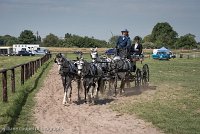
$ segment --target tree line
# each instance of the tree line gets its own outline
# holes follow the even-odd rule
[[[65,36],[64,38],[60,38],[57,36],[51,33],[48,35],[42,40],[40,36],[35,36],[31,30],[25,30],[23,31],[22,31],[19,37],[15,37],[8,35],[0,36],[0,46],[10,46],[14,44],[40,44],[41,46],[48,47],[87,47],[111,47],[111,45],[109,43],[104,40],[95,39],[94,37],[88,37],[86,36],[84,37],[76,35],[73,35],[69,33],[65,34]]]
[[[64,38],[60,38],[52,33],[48,34],[45,38],[41,39],[41,38],[38,34],[36,35],[35,36],[31,30],[25,30],[23,31],[22,31],[19,37],[15,37],[8,35],[0,36],[0,46],[9,46],[15,44],[41,44],[41,46],[48,47],[86,47],[84,48],[93,47],[115,47],[117,40],[120,35],[116,35],[111,37],[108,42],[104,40],[95,39],[94,37],[86,37],[88,36],[83,37],[78,35],[67,33],[64,36]],[[162,23],[157,23],[153,28],[151,34],[145,36],[143,39],[141,37],[141,41],[142,43],[144,48],[159,48],[163,46],[164,46],[171,49],[193,49],[195,48],[200,49],[200,42],[197,43],[196,39],[195,41],[195,35],[189,33],[185,35],[179,37],[178,34],[169,23],[165,22],[160,22]]]

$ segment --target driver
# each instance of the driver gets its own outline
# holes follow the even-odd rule
[[[126,57],[127,55],[127,51],[130,49],[131,45],[131,41],[129,35],[129,31],[126,29],[121,31],[122,35],[121,37],[120,35],[117,41],[116,47],[117,51],[117,55],[121,57]]]

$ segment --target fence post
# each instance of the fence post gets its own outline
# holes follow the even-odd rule
[[[34,62],[33,61],[29,62],[31,63],[31,76],[35,75],[34,74]]]
[[[25,80],[29,79],[28,78],[28,72],[29,74],[28,69],[28,64],[29,63],[25,64]]]
[[[24,69],[25,71],[24,66],[23,64],[21,67],[21,85],[25,84],[24,83]]]
[[[2,78],[3,92],[3,102],[7,102],[8,101],[7,90],[7,70],[4,70],[2,73]]]
[[[13,69],[15,68],[11,69],[11,85],[12,93],[16,92],[15,91],[15,69]]]
[[[29,62],[28,65],[28,80],[32,75],[31,66],[31,62]]]

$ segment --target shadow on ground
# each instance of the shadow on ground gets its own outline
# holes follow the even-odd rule
[[[125,91],[124,96],[129,97],[127,96],[139,95],[146,91],[151,90],[156,90],[157,86],[140,86],[140,87],[126,88],[125,87]]]

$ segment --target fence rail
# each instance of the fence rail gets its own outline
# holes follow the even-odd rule
[[[15,93],[16,88],[15,79],[15,69],[17,68],[21,68],[21,85],[23,85],[26,80],[27,80],[36,73],[39,68],[47,61],[51,58],[51,54],[48,54],[36,60],[32,61],[22,64],[17,65],[7,69],[0,70],[0,74],[2,75],[2,89],[3,87],[2,93],[2,97],[3,95],[2,100],[3,102],[7,102],[8,100],[7,89],[8,91],[7,87],[8,75],[7,76],[8,71],[12,71],[9,73],[11,73],[10,77],[11,81],[11,89],[12,93]]]

